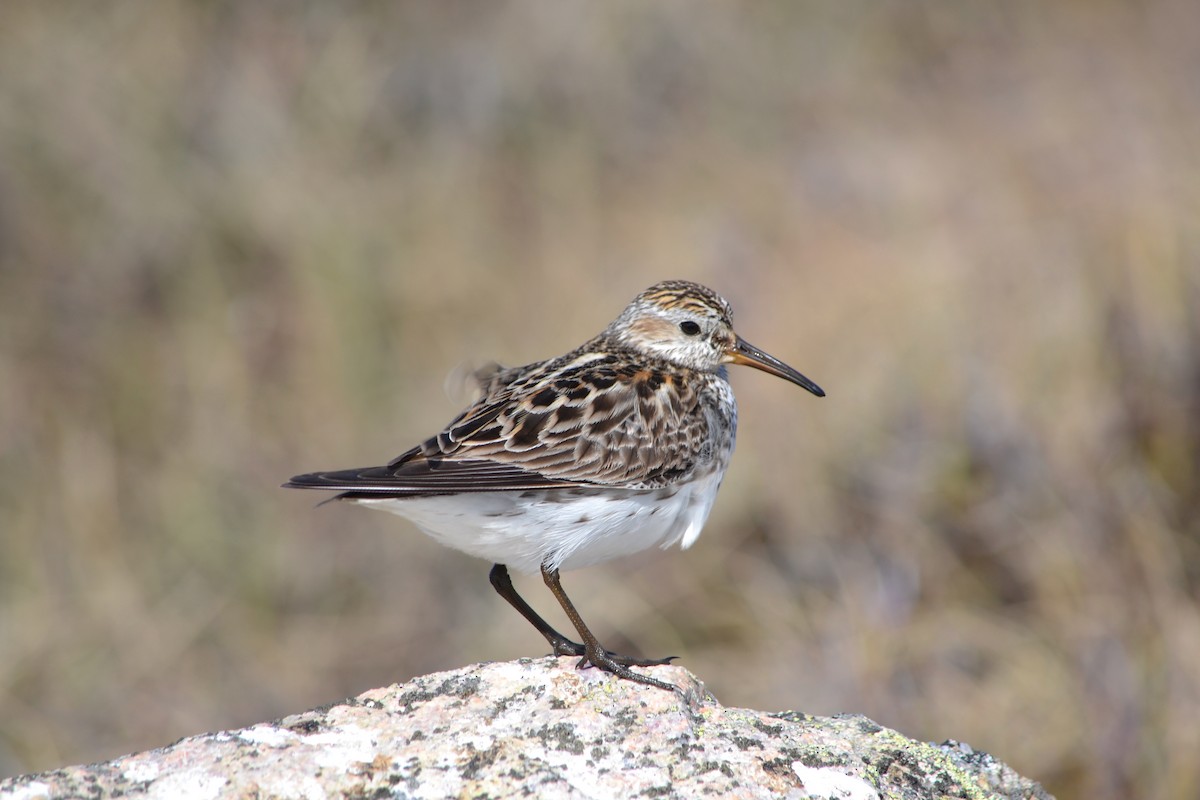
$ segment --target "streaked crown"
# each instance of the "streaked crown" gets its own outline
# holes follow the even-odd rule
[[[665,310],[675,310],[718,317],[732,328],[732,309],[728,301],[708,287],[687,280],[669,280],[658,283],[642,292],[634,301],[656,305]]]

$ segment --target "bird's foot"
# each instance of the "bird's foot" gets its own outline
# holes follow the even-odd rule
[[[631,671],[628,666],[651,666],[668,664],[673,657],[658,660],[638,659],[611,654],[597,646],[593,648],[584,647],[584,653],[577,664],[577,668],[583,668],[590,665],[621,678],[682,694],[682,690],[678,686]]]
[[[584,659],[580,666],[587,666],[592,662],[587,657],[587,646],[565,638],[548,640],[553,649],[553,656],[578,656]],[[671,656],[659,659],[651,659],[626,656],[601,650],[609,660],[624,667],[635,666],[646,667],[668,665],[679,656]]]
[[[547,635],[546,638],[552,649],[552,655],[557,657],[562,656],[584,656],[586,647],[584,645],[561,636],[551,636]]]

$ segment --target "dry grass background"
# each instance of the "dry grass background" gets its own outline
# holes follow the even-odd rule
[[[860,712],[921,739],[957,738],[991,751],[1065,798],[1194,798],[1200,790],[1200,93],[1200,14],[1190,2],[1024,2],[356,4],[6,2],[0,12],[0,776],[113,756],[193,733],[268,719],[427,671],[543,653],[545,643],[489,589],[486,564],[439,548],[401,520],[278,489],[293,472],[383,462],[450,419],[462,397],[447,397],[443,378],[463,361],[521,363],[558,353],[592,335],[644,286],[668,276],[700,279],[733,299],[742,335],[814,377],[830,394],[824,401],[757,372],[735,372],[743,419],[738,453],[706,534],[696,546],[566,575],[567,587],[606,643],[680,655],[726,703],[821,713]],[[518,582],[540,609],[554,605],[538,580]]]

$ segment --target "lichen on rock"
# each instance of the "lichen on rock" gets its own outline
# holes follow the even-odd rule
[[[0,781],[0,800],[72,797],[220,798],[225,797],[293,798],[356,797],[437,798],[453,797],[620,798],[876,798],[1050,798],[1042,788],[991,757],[954,741],[939,745],[916,742],[860,716],[815,717],[796,712],[772,713],[721,706],[683,667],[656,667],[654,675],[684,688],[679,695],[615,678],[597,670],[575,670],[574,659],[549,658],[477,665],[371,691],[330,706],[243,729],[193,736],[166,747],[94,764]]]

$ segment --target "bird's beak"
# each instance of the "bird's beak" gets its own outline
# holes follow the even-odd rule
[[[729,363],[747,365],[784,379],[802,387],[819,397],[825,396],[825,392],[816,384],[798,371],[772,356],[760,350],[737,336],[734,346],[726,351],[724,360]]]

